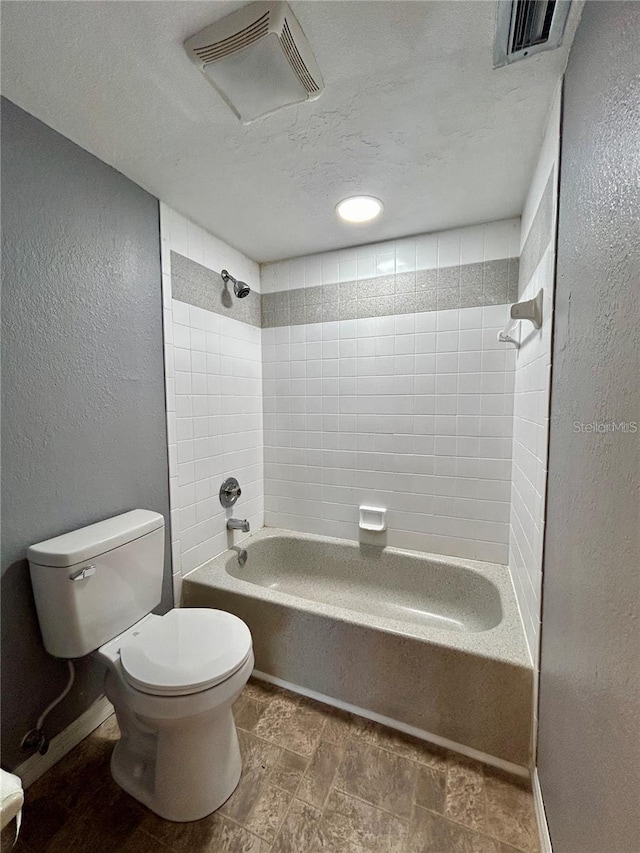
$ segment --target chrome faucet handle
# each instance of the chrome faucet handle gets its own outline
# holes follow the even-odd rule
[[[233,506],[241,495],[242,492],[239,484],[236,478],[230,477],[223,482],[220,488],[219,497],[221,505],[226,508]]]

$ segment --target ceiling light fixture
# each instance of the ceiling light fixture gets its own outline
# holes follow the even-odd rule
[[[379,199],[369,196],[355,196],[344,199],[337,205],[336,210],[339,217],[343,220],[350,223],[364,223],[372,220],[379,216],[383,209],[383,204]]]

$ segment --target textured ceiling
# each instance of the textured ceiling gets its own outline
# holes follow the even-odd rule
[[[291,2],[312,46],[327,88],[318,101],[293,107],[244,128],[191,63],[181,45],[187,36],[245,4],[236,2],[31,2],[2,3],[2,89],[5,96],[111,165],[172,206],[255,260],[266,261],[520,214],[556,84],[564,68],[580,8],[574,8],[564,48],[497,71],[491,69],[495,2],[351,2]],[[376,223],[355,228],[337,222],[333,208],[342,197],[358,193],[373,194],[385,202],[385,213]]]

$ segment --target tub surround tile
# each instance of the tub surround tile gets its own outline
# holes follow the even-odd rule
[[[538,331],[531,329],[524,333],[517,354],[514,373],[512,475],[509,548],[509,563],[533,663],[538,666],[542,579],[542,567],[548,458],[548,443],[555,267],[558,176],[559,172],[560,96],[558,92],[552,109],[546,134],[524,209],[521,238],[522,248],[517,291],[519,300],[533,299],[540,290],[544,291],[542,328]]]
[[[248,296],[238,300],[234,293],[232,283],[226,285],[219,273],[176,252],[171,250],[171,279],[172,299],[187,304],[258,327],[262,327],[262,296],[252,289]]]
[[[555,169],[551,168],[543,193],[537,208],[521,252],[518,292],[522,294],[532,276],[553,236],[554,204],[554,195],[556,191],[555,178]]]
[[[262,328],[293,326],[319,322],[392,316],[411,312],[436,311],[508,303],[517,290],[518,272],[518,258],[514,257],[457,266],[406,272],[307,288],[301,287],[290,290],[278,290],[262,295]]]
[[[262,368],[259,266],[161,203],[161,241],[164,318],[167,426],[171,509],[171,550],[174,579],[174,601],[180,604],[182,576],[229,545],[224,512],[216,498],[220,484],[231,471],[239,478],[243,489],[243,511],[255,530],[264,524],[264,445],[262,407]],[[239,301],[222,282],[218,271],[225,268],[250,285],[251,294]]]
[[[107,764],[119,729],[113,716],[27,791],[23,826],[14,853],[170,853],[421,853],[537,853],[531,793],[517,780],[447,751],[443,770],[380,748],[376,743],[396,744],[393,733],[368,726],[361,718],[340,713],[316,701],[304,699],[252,678],[235,706],[235,712],[253,702],[282,709],[309,710],[326,721],[322,737],[310,760],[240,730],[245,765],[239,791],[221,810],[198,821],[180,824],[163,820],[123,792],[110,777]],[[327,780],[343,753],[351,755],[351,769],[361,769],[364,782],[353,783],[369,800],[340,788],[338,767],[326,793]],[[486,804],[484,787],[473,794],[487,811],[487,824],[481,832],[459,819],[468,816],[469,785],[487,776]],[[91,778],[91,792],[80,811],[74,805]],[[2,836],[3,846],[11,846],[13,827],[9,826]],[[87,775],[64,772],[82,762]],[[319,807],[301,799],[311,792]],[[340,744],[324,740],[340,734]],[[312,783],[298,791],[304,777]],[[461,796],[461,806],[455,807],[455,796]]]

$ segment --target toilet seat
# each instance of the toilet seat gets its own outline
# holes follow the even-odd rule
[[[217,610],[193,608],[173,609],[164,616],[151,619],[125,639],[120,648],[120,660],[124,677],[131,686],[145,693],[161,696],[183,696],[204,691],[228,679],[242,667],[252,653],[252,640],[250,632],[244,622],[232,614]]]

